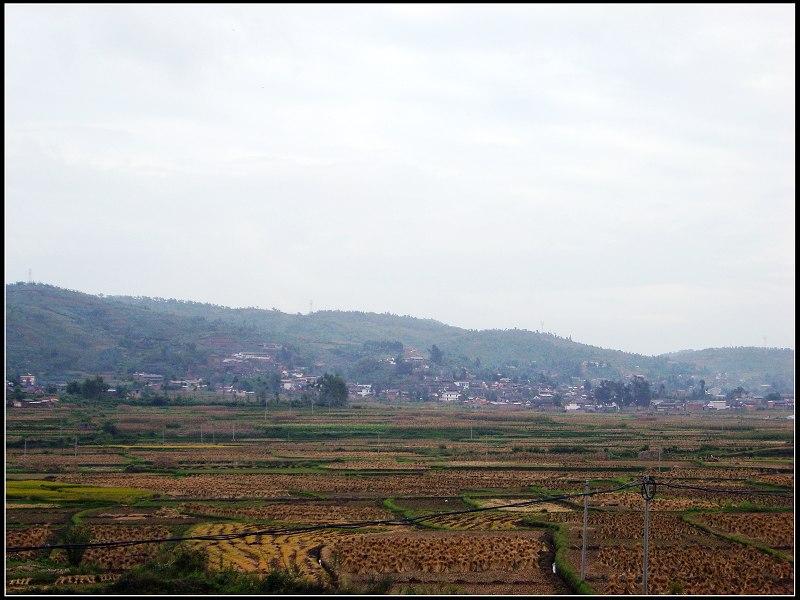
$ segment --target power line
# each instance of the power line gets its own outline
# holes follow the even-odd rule
[[[447,516],[454,516],[507,508],[523,507],[539,503],[567,500],[615,492],[640,486],[642,482],[634,481],[614,488],[539,498],[515,503],[428,514],[415,517],[405,517],[401,519],[372,520],[366,521],[322,524],[302,527],[233,532],[234,533],[179,537],[157,538],[138,540],[124,540],[70,544],[51,544],[47,545],[6,547],[6,552],[15,552],[50,549],[64,549],[106,547],[117,547],[157,543],[189,541],[222,541],[252,536],[273,535],[287,535],[327,529],[342,529],[384,525],[395,525],[414,524]],[[665,482],[658,482],[658,485],[668,488],[710,492],[787,495],[794,492],[787,490],[764,490],[752,488],[710,488]],[[652,484],[657,483],[651,479]]]
[[[73,549],[80,548],[113,547],[169,542],[192,541],[222,541],[250,536],[275,535],[301,533],[325,529],[341,529],[383,525],[396,525],[413,524],[443,517],[532,505],[539,503],[565,500],[575,498],[615,492],[634,487],[639,485],[638,481],[608,489],[539,498],[526,501],[494,506],[481,507],[437,513],[408,518],[322,524],[296,528],[289,528],[234,532],[234,533],[179,537],[155,538],[140,540],[121,540],[113,541],[67,544],[53,544],[34,546],[25,546],[7,547],[6,552],[15,552],[50,549]]]
[[[791,490],[767,490],[751,488],[711,488],[696,486],[678,484],[666,482],[660,482],[659,485],[670,488],[681,489],[710,492],[729,493],[767,494],[782,495],[792,495],[795,493]]]

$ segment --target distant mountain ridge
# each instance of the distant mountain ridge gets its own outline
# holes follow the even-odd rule
[[[683,373],[712,378],[716,372],[726,372],[735,380],[741,372],[750,382],[774,380],[784,387],[793,387],[793,349],[734,348],[712,349],[647,356],[583,344],[550,334],[523,330],[468,330],[429,319],[350,311],[320,311],[306,315],[252,308],[232,308],[202,303],[142,297],[93,295],[42,284],[6,284],[6,365],[8,373],[31,371],[46,379],[57,380],[98,372],[128,373],[141,370],[182,375],[186,372],[200,373],[216,360],[232,352],[254,349],[267,342],[290,346],[298,359],[312,365],[315,361],[346,372],[364,357],[364,343],[379,340],[395,340],[425,353],[435,343],[455,365],[536,369],[571,376],[607,376],[640,374],[654,378]]]

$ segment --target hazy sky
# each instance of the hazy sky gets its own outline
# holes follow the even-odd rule
[[[296,311],[337,308],[410,314],[471,328],[543,328],[575,340],[644,354],[730,344],[794,347],[795,6],[423,6],[61,6],[5,5],[5,150],[6,282],[32,279],[83,291],[160,296]]]

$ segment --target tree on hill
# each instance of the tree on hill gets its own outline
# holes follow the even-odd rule
[[[267,385],[269,390],[273,393],[276,404],[279,400],[279,393],[282,388],[281,377],[277,372],[273,372],[268,376],[267,381]]]
[[[616,397],[616,388],[613,382],[606,380],[602,380],[598,386],[594,388],[593,393],[596,400],[602,404],[610,404]]]
[[[434,343],[429,349],[429,353],[430,359],[433,364],[440,365],[443,363],[444,355],[443,351]]]
[[[732,390],[726,394],[726,399],[730,400],[737,399],[741,398],[746,392],[746,391],[742,386],[738,386],[738,387]]]
[[[69,382],[66,389],[67,394],[79,396],[88,399],[96,399],[106,396],[109,386],[100,375],[93,378],[87,378],[81,383],[77,381]]]
[[[407,375],[412,373],[413,369],[413,365],[409,361],[405,361],[402,355],[398,355],[395,359],[395,370],[398,375]]]
[[[320,404],[326,404],[331,407],[336,406],[346,406],[349,394],[346,383],[340,376],[326,373],[318,379],[314,385],[318,392],[318,396]]]
[[[699,382],[696,392],[696,398],[701,399],[705,398],[706,394],[706,386],[705,382],[702,378]]]
[[[102,377],[98,375],[94,378],[87,378],[81,386],[81,395],[88,399],[97,399],[105,395],[106,395],[109,385],[105,383]]]
[[[639,406],[649,406],[652,398],[652,394],[649,382],[642,377],[634,376],[630,385],[632,402]]]

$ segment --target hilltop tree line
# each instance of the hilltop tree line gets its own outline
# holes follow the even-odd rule
[[[525,379],[544,372],[566,384],[575,378],[613,381],[634,370],[654,382],[664,382],[669,391],[684,390],[702,377],[709,381],[719,373],[725,373],[724,383],[752,388],[767,384],[779,392],[792,393],[794,356],[792,349],[730,348],[683,352],[653,357],[631,354],[578,343],[547,333],[516,329],[479,331],[453,327],[435,321],[385,314],[327,311],[301,316],[273,310],[233,309],[209,304],[137,297],[100,297],[41,284],[7,285],[7,372],[30,371],[45,383],[60,382],[76,373],[113,373],[116,380],[140,371],[163,374],[168,379],[184,377],[188,373],[208,379],[224,379],[231,375],[220,359],[242,349],[255,348],[268,342],[282,345],[275,358],[284,368],[307,367],[320,363],[354,381],[383,384],[388,387],[408,386],[414,370],[405,359],[386,361],[402,355],[410,345],[424,353],[428,367],[440,374],[463,366],[485,381],[484,371],[503,371],[503,377]]]

